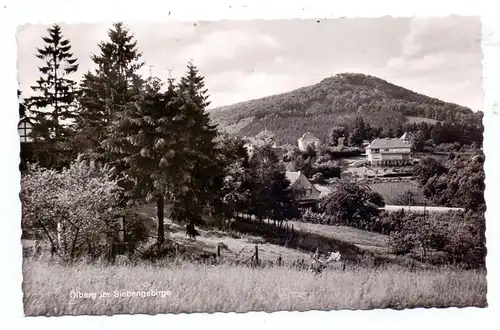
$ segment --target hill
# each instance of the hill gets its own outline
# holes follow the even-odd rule
[[[317,84],[304,87],[285,93],[212,109],[210,113],[212,120],[225,130],[240,135],[253,136],[266,129],[275,133],[278,144],[295,144],[297,138],[308,130],[321,139],[325,138],[333,126],[351,126],[354,117],[360,116],[373,127],[378,127],[384,130],[395,129],[407,122],[414,122],[422,117],[422,121],[431,122],[442,121],[446,122],[481,123],[481,113],[474,113],[471,109],[455,104],[446,102],[417,93],[373,76],[353,73],[343,73],[323,80]]]

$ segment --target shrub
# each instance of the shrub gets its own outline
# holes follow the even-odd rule
[[[332,224],[332,217],[328,215],[325,213],[317,213],[308,209],[303,212],[301,219],[302,223],[303,222],[318,224]]]
[[[377,217],[380,212],[379,208],[384,206],[383,198],[377,193],[371,190],[368,185],[345,182],[339,182],[331,193],[324,198],[323,203],[324,211],[334,219],[336,224],[350,226],[366,230],[371,230]]]
[[[399,214],[399,221],[395,219],[389,221],[393,227],[390,235],[389,244],[393,252],[397,254],[405,254],[418,251],[421,257],[425,262],[454,264],[467,268],[476,268],[483,267],[485,263],[486,250],[484,232],[484,215],[476,213],[449,212],[448,214],[431,214],[427,216],[411,214]],[[390,215],[385,217],[390,219]]]
[[[49,244],[53,253],[66,260],[87,256],[98,257],[107,251],[109,240],[116,236],[120,228],[120,217],[125,215],[123,210],[120,206],[121,190],[116,180],[112,179],[110,169],[101,167],[91,162],[87,162],[80,158],[67,167],[60,172],[36,166],[22,176],[20,197],[22,202],[22,223],[23,229],[33,231]]]
[[[417,238],[415,234],[404,231],[395,231],[390,233],[389,245],[392,251],[397,255],[403,255],[412,252],[415,247],[417,242]]]

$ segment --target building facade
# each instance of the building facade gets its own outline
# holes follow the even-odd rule
[[[316,147],[318,147],[320,143],[320,140],[311,133],[309,132],[305,132],[302,137],[297,140],[298,142],[298,146],[299,150],[304,151],[306,150],[308,146],[312,145]]]
[[[369,164],[373,166],[398,166],[409,165],[412,163],[411,150],[412,146],[410,141],[400,138],[379,138],[372,141],[366,148],[366,159]]]

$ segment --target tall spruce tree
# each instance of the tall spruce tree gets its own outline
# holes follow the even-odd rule
[[[175,203],[178,196],[188,195],[195,159],[189,149],[189,126],[190,118],[184,115],[183,111],[186,107],[184,98],[170,85],[166,92],[160,92],[162,85],[158,79],[150,79],[146,85],[145,89],[135,101],[127,103],[116,112],[108,130],[109,134],[103,142],[103,146],[109,153],[113,164],[121,173],[130,184],[127,190],[127,194],[130,199],[144,197],[149,201],[156,201],[158,221],[158,243],[164,243],[164,212],[166,202]]]
[[[177,196],[174,206],[174,214],[178,220],[188,222],[188,228],[194,228],[194,224],[200,224],[204,222],[202,217],[206,212],[211,215],[218,213],[220,204],[217,200],[215,192],[222,189],[223,182],[217,174],[221,169],[216,159],[216,148],[217,126],[211,123],[206,108],[209,104],[207,90],[205,86],[204,77],[200,75],[198,69],[193,63],[188,62],[186,75],[181,78],[177,87],[179,94],[185,99],[185,105],[182,110],[182,114],[187,119],[188,141],[190,156],[194,163],[189,184],[189,189]]]
[[[107,129],[114,119],[116,113],[121,111],[132,102],[137,100],[144,85],[144,81],[138,71],[144,64],[141,60],[142,55],[139,51],[137,43],[132,33],[121,22],[113,23],[113,28],[108,30],[109,41],[104,41],[99,44],[100,54],[91,57],[97,68],[92,72],[88,72],[84,75],[81,85],[81,94],[79,100],[81,106],[78,123],[80,147],[88,154],[105,162],[109,160],[100,143],[107,138],[108,133]]]
[[[33,128],[33,134],[42,138],[46,141],[63,141],[72,136],[74,132],[74,121],[76,114],[75,100],[77,91],[75,90],[76,82],[67,78],[70,74],[75,73],[78,69],[77,60],[71,52],[70,40],[63,37],[61,29],[59,25],[56,24],[48,29],[48,36],[42,38],[45,43],[44,48],[37,48],[36,58],[44,61],[44,65],[38,68],[42,76],[36,81],[37,85],[30,87],[40,95],[27,98],[26,103],[34,117],[35,124]]]

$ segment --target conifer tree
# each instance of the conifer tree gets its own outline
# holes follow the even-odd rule
[[[84,142],[80,146],[89,154],[106,162],[107,157],[100,143],[107,138],[107,129],[114,119],[115,114],[130,103],[138,99],[140,92],[144,85],[144,81],[138,71],[144,64],[141,60],[141,54],[134,36],[121,22],[116,22],[108,32],[109,40],[99,43],[100,54],[92,56],[92,60],[97,67],[93,72],[88,72],[84,75],[81,85],[81,95],[79,99],[81,106],[78,124],[80,142]]]
[[[193,63],[189,62],[187,66],[187,73],[181,78],[177,88],[180,95],[184,98],[185,102],[182,113],[187,119],[188,144],[194,166],[190,175],[189,189],[184,193],[177,196],[174,206],[174,213],[179,220],[188,222],[189,228],[193,228],[193,224],[203,224],[202,215],[207,212],[211,214],[218,212],[217,207],[218,203],[214,192],[222,189],[223,182],[217,174],[221,169],[216,161],[216,144],[215,139],[218,135],[217,126],[211,123],[206,108],[209,104],[207,90],[205,86],[204,78]]]
[[[47,141],[62,141],[73,135],[73,123],[76,116],[75,105],[75,99],[77,91],[75,90],[76,82],[67,78],[70,74],[75,73],[78,69],[77,60],[71,52],[70,40],[63,37],[61,29],[59,25],[56,24],[48,29],[48,36],[42,38],[45,43],[44,48],[37,48],[36,58],[44,61],[44,65],[38,68],[42,76],[36,81],[37,85],[31,87],[33,91],[38,92],[39,96],[34,96],[26,100],[26,102],[34,116],[35,124],[33,129],[33,133]]]
[[[127,190],[127,194],[130,199],[144,197],[149,201],[156,201],[158,220],[158,241],[160,245],[164,240],[164,211],[166,202],[176,203],[176,196],[184,196],[189,194],[189,183],[194,165],[194,160],[189,149],[189,117],[183,115],[182,110],[186,108],[184,98],[170,85],[166,92],[161,92],[162,83],[156,79],[150,79],[146,85],[144,90],[134,102],[129,102],[114,114],[115,119],[109,126],[107,138],[103,142],[103,147],[108,151],[114,167],[121,172],[130,185]]]

